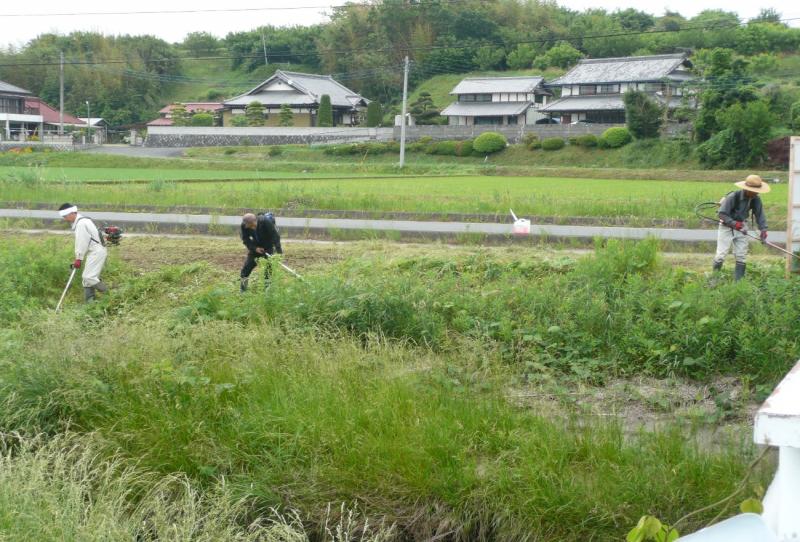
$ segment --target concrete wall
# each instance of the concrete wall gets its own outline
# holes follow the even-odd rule
[[[524,135],[530,133],[537,134],[540,139],[555,137],[565,138],[587,134],[601,135],[604,131],[610,127],[619,125],[598,124],[561,125],[535,125],[500,126],[488,125],[475,125],[461,126],[455,125],[433,126],[415,126],[406,128],[406,136],[408,140],[415,140],[425,137],[430,137],[436,140],[459,140],[475,138],[483,132],[492,131],[502,133],[512,143],[520,142]],[[400,139],[400,127],[394,127],[394,139]]]
[[[276,127],[217,127],[213,128],[199,127],[154,126],[149,128],[145,146],[154,147],[228,146],[245,144],[252,145],[311,144],[339,143],[367,141],[390,141],[393,137],[393,130],[389,128],[359,128],[337,127],[328,128]]]

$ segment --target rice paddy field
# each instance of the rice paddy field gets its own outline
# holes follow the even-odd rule
[[[121,179],[113,184],[88,182],[91,175],[84,176],[85,181],[49,179],[46,175],[36,178],[13,172],[0,181],[0,200],[9,202],[56,205],[64,201],[80,201],[84,206],[103,205],[163,207],[192,206],[209,208],[222,212],[248,207],[258,209],[300,210],[312,209],[369,211],[373,213],[404,212],[430,214],[453,213],[488,213],[506,216],[510,207],[520,216],[565,217],[603,217],[636,222],[658,219],[697,221],[693,210],[699,202],[716,201],[735,188],[732,183],[717,183],[682,181],[589,179],[554,177],[443,176],[423,177],[308,179],[280,179],[218,180],[216,170],[182,171],[156,170],[161,177],[148,182],[130,183]],[[763,198],[768,216],[773,224],[785,221],[786,184],[779,184]],[[207,182],[170,181],[167,173],[184,176],[196,173]],[[95,171],[97,178],[114,176]],[[115,170],[114,175],[125,177],[125,171]]]

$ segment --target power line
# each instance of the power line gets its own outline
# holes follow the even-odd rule
[[[371,7],[373,4],[363,3],[351,3],[340,5],[285,6],[273,7],[235,8],[196,9],[176,10],[156,10],[134,11],[94,12],[72,12],[50,13],[8,13],[0,14],[0,17],[50,17],[95,16],[142,15],[196,14],[209,13],[230,13],[276,11],[290,11],[320,9],[338,9],[358,7]],[[435,1],[423,1],[395,6],[400,8],[421,7],[432,5],[461,3],[465,0],[439,0]]]

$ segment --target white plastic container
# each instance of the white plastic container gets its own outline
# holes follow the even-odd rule
[[[775,536],[764,522],[760,515],[751,513],[741,514],[684,537],[679,538],[677,542],[779,542]]]

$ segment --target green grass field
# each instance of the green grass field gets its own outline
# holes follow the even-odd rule
[[[273,507],[287,518],[302,518],[292,528],[327,541],[429,540],[445,533],[453,540],[619,540],[647,512],[668,521],[722,498],[736,488],[755,452],[746,415],[756,395],[773,386],[796,357],[794,286],[783,281],[780,265],[762,261],[752,266],[752,281],[722,281],[713,289],[692,264],[665,265],[653,243],[611,244],[590,257],[504,248],[396,247],[372,242],[347,247],[287,245],[286,259],[306,275],[303,283],[277,271],[267,292],[258,277],[248,295],[238,294],[235,275],[243,252],[236,241],[130,239],[113,251],[105,277],[114,289],[95,305],[83,306],[73,290],[63,314],[52,313],[71,257],[71,238],[34,239],[0,236],[0,434],[16,452],[0,459],[0,535],[45,538],[67,532],[87,541],[111,528],[116,540],[146,538],[300,540],[304,538],[245,538],[249,526],[275,527]],[[751,496],[769,481],[774,465],[761,463],[741,497]],[[346,519],[356,509],[354,531],[365,537],[335,538],[324,533]],[[712,509],[681,527],[687,533],[718,513]],[[652,396],[634,379],[646,376],[660,393]],[[762,301],[746,313],[736,309],[744,298]],[[627,416],[608,416],[622,406],[637,405]],[[655,429],[641,422],[660,413]],[[724,383],[729,374],[739,379],[734,389]],[[616,389],[618,403],[602,403]]]
[[[76,200],[89,207],[93,204],[141,205],[166,207],[183,205],[209,207],[220,210],[245,208],[264,209],[301,209],[364,210],[378,212],[402,211],[424,213],[495,213],[506,216],[510,207],[520,216],[597,217],[628,218],[635,222],[650,219],[669,219],[694,220],[694,206],[700,202],[717,200],[735,187],[731,184],[678,181],[661,181],[582,179],[546,177],[484,177],[355,179],[263,181],[231,181],[208,183],[186,183],[154,182],[143,184],[92,185],[75,182],[7,182],[0,184],[5,201],[53,203]],[[775,223],[785,218],[786,185],[781,184],[763,198],[769,218]],[[206,171],[186,172],[175,171],[175,175],[193,173],[212,174]]]

